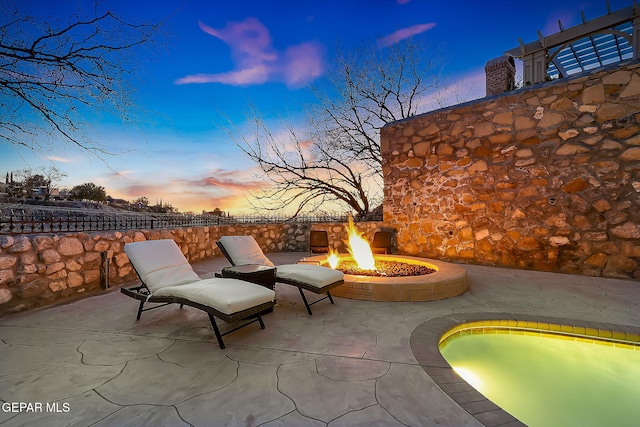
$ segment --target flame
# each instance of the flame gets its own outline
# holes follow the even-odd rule
[[[339,263],[340,259],[338,252],[333,250],[334,249],[330,249],[327,257],[327,261],[329,265],[332,269],[336,269]]]
[[[355,228],[352,217],[349,215],[349,222],[347,228],[349,242],[348,249],[360,269],[365,270],[375,270],[375,260],[369,244]]]

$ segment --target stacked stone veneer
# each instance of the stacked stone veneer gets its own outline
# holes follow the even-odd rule
[[[291,224],[180,228],[171,230],[150,230],[52,235],[42,235],[0,236],[0,314],[18,311],[62,301],[102,291],[107,285],[114,286],[137,280],[136,275],[124,251],[124,245],[130,242],[161,239],[174,239],[191,263],[221,255],[214,241],[224,235],[252,235],[265,252],[284,251],[308,251],[310,228],[328,231],[332,245],[337,249],[345,250],[343,242],[346,238],[343,224]],[[357,228],[370,238],[379,227],[377,223],[360,223]]]
[[[419,116],[386,126],[380,131],[385,184],[384,217],[386,226],[397,229],[397,245],[400,253],[483,264],[611,277],[640,279],[640,64],[636,62],[536,86]]]

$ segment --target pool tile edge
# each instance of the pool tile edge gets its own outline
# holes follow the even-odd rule
[[[460,383],[465,381],[458,376],[439,351],[439,346],[442,336],[452,330],[460,330],[470,323],[479,327],[484,321],[487,326],[510,327],[529,329],[600,339],[621,345],[631,345],[640,344],[640,328],[628,326],[550,317],[533,316],[511,313],[462,313],[437,317],[429,320],[416,327],[410,336],[410,346],[415,358],[426,373],[442,390],[446,394],[485,427],[506,426],[527,426],[499,407],[475,390],[470,390]]]

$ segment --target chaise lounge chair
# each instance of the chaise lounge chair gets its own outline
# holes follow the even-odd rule
[[[327,298],[334,304],[330,291],[334,288],[344,283],[344,276],[342,272],[325,267],[306,264],[288,264],[276,266],[276,282],[297,286],[309,315],[313,315],[310,306]],[[256,241],[252,236],[223,236],[216,243],[229,262],[233,265],[242,265],[253,264],[273,266],[275,265],[266,257]],[[308,302],[303,289],[319,294],[326,294],[326,296],[311,303]]]
[[[262,329],[266,328],[259,312],[274,306],[275,292],[262,286],[236,279],[224,278],[201,279],[194,271],[177,245],[172,239],[155,240],[124,244],[124,249],[142,283],[139,287],[121,288],[121,292],[140,301],[137,317],[139,321],[142,312],[174,303],[194,307],[204,311],[208,314],[220,348],[226,348],[221,337],[257,321]],[[217,326],[214,316],[229,323],[255,316],[252,320],[222,334]],[[144,304],[148,302],[165,304],[143,309]]]

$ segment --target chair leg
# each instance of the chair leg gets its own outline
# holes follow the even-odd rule
[[[257,318],[259,323],[261,327],[261,329],[265,329],[265,325],[262,319],[262,317],[260,313],[257,313]]]
[[[303,292],[302,288],[298,288],[301,296],[302,298],[309,315],[311,315],[313,314],[305,296]]]
[[[137,314],[136,320],[140,320],[142,311],[143,311],[144,301],[140,301],[139,308]]]
[[[333,304],[334,304],[333,298],[332,297],[329,291],[327,291],[327,295],[332,305]]]
[[[218,327],[216,323],[215,319],[213,315],[209,314],[209,318],[211,323],[218,342],[221,349],[225,349],[225,345],[223,341],[222,336]]]

